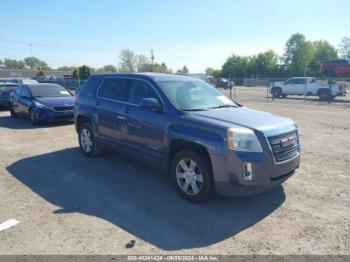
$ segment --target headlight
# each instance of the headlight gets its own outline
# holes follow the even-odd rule
[[[52,108],[48,106],[41,103],[37,101],[34,101],[35,106],[42,109],[50,109]]]
[[[262,152],[262,149],[260,143],[255,134],[253,131],[247,128],[240,127],[238,128],[230,128],[227,130],[228,144],[228,148],[231,150],[249,152]]]

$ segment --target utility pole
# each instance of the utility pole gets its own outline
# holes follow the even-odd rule
[[[29,44],[30,48],[30,53],[32,58],[33,56],[33,47],[32,49],[33,44],[31,43]]]
[[[154,72],[154,51],[155,50],[151,49],[151,54],[152,68],[152,72]]]

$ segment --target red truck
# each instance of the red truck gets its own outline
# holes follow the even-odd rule
[[[330,60],[321,65],[320,70],[320,74],[330,78],[342,75],[350,75],[350,59],[333,59],[335,60]]]

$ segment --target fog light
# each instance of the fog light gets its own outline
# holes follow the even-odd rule
[[[251,163],[247,162],[245,163],[244,164],[244,171],[243,176],[245,181],[251,181],[253,180],[252,165]]]

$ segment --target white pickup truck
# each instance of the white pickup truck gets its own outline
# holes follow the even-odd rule
[[[322,100],[329,100],[341,95],[345,95],[346,91],[344,87],[340,85],[333,83],[328,83],[316,82],[316,79],[311,77],[295,77],[283,82],[275,82],[271,84],[270,93],[274,96],[272,97],[278,98],[282,97],[284,98],[288,95],[299,95],[314,96],[318,96]]]

